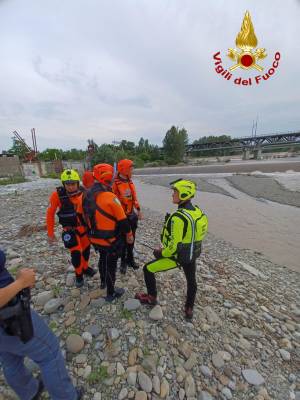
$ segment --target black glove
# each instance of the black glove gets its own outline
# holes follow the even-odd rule
[[[153,252],[154,257],[157,259],[161,258],[162,256],[162,249],[154,249]]]

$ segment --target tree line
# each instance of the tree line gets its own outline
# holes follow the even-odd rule
[[[185,153],[185,147],[188,143],[188,136],[187,132],[184,128],[180,129],[177,127],[173,126],[167,131],[163,141],[163,148],[150,143],[148,139],[140,138],[137,145],[133,141],[123,140],[117,144],[104,144],[98,145],[89,139],[89,143],[93,143],[93,151],[90,153],[90,161],[92,165],[103,162],[112,164],[120,159],[127,158],[133,159],[137,167],[141,167],[145,164],[154,166],[176,164],[182,161]],[[38,159],[43,161],[64,160],[86,160],[89,156],[87,150],[77,149],[64,150],[56,148],[49,148],[37,154]],[[13,145],[6,153],[18,155],[21,159],[25,159],[25,156],[28,150],[24,144],[13,137]]]
[[[88,144],[92,143],[93,147],[93,151],[89,154],[86,150],[78,149],[63,150],[55,148],[48,148],[38,154],[38,159],[43,161],[64,160],[88,160],[91,165],[103,162],[112,164],[124,158],[128,158],[133,159],[136,167],[151,166],[174,165],[184,161],[185,149],[189,141],[188,134],[185,128],[181,128],[172,126],[166,133],[162,142],[162,147],[150,143],[148,139],[141,137],[136,145],[133,141],[123,140],[119,143],[98,145],[90,139]],[[211,149],[203,151],[196,151],[191,154],[191,157],[226,156],[237,154],[241,154],[241,150],[235,149]],[[193,141],[193,144],[226,142],[230,142],[232,139],[230,135],[211,136],[205,136]],[[23,143],[14,138],[12,147],[8,153],[17,155],[24,160],[27,149]],[[272,149],[272,151],[287,151],[286,147],[285,148]]]

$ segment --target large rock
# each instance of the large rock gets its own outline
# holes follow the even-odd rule
[[[153,384],[152,386],[152,381],[144,372],[140,371],[138,374],[138,381],[141,388],[141,389],[147,393],[150,393],[152,390]]]
[[[153,320],[159,320],[163,319],[163,313],[160,305],[155,305],[157,306],[153,307],[149,314],[149,318]]]
[[[219,353],[217,353],[212,355],[212,362],[215,367],[215,368],[220,369],[224,366],[224,361],[223,359]]]
[[[36,298],[35,304],[38,306],[43,306],[50,300],[54,297],[54,295],[52,291],[44,291],[40,293],[39,293]]]
[[[240,331],[241,334],[246,338],[252,339],[253,338],[258,338],[263,336],[262,332],[261,332],[257,330],[253,330],[246,327],[242,327]]]
[[[196,353],[192,353],[188,360],[185,362],[184,366],[185,370],[191,370],[197,363],[197,355]]]
[[[129,311],[134,311],[141,307],[141,304],[139,300],[135,299],[129,299],[125,301],[124,305],[124,309],[128,310]]]
[[[67,337],[66,344],[67,350],[72,353],[77,353],[81,351],[83,349],[84,345],[84,341],[81,336],[80,336],[76,334],[72,334]]]
[[[99,326],[97,325],[92,325],[88,327],[87,330],[93,337],[96,337],[100,335],[101,330]]]
[[[186,397],[194,397],[196,393],[196,387],[194,379],[191,375],[188,375],[185,380],[185,389]]]
[[[179,333],[176,328],[171,325],[169,325],[165,328],[165,332],[169,335],[168,336],[175,338],[176,340],[180,339],[181,335]]]
[[[210,395],[211,394],[205,391],[201,391],[200,393],[199,400],[213,400],[213,397]]]
[[[135,395],[135,400],[147,400],[147,393],[144,391],[137,391]]]
[[[209,324],[214,325],[220,325],[221,323],[221,321],[219,317],[214,310],[209,306],[204,307],[204,311],[203,309],[206,318],[209,323]]]
[[[164,378],[162,380],[160,391],[160,398],[166,398],[169,394],[169,390],[170,390],[168,381]]]
[[[242,370],[242,373],[245,380],[250,384],[256,386],[262,385],[265,381],[263,377],[259,374],[257,370],[249,369],[245,369],[247,370]]]
[[[44,311],[46,314],[50,314],[55,312],[62,304],[62,299],[58,298],[54,298],[47,301],[47,302],[44,306]]]

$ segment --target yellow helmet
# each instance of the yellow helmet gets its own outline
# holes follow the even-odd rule
[[[66,171],[65,169],[61,175],[61,181],[63,184],[68,183],[73,183],[80,182],[80,177],[76,170],[70,169],[66,169]]]
[[[170,183],[170,184],[172,188],[173,189],[178,191],[180,200],[187,200],[195,196],[196,190],[196,184],[192,181],[180,179],[177,180]]]

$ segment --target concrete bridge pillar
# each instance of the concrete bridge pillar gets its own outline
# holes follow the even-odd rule
[[[254,149],[254,159],[261,160],[262,158],[262,150],[260,146]]]
[[[249,160],[250,158],[250,149],[248,148],[243,148],[243,155],[242,159],[245,160]]]

